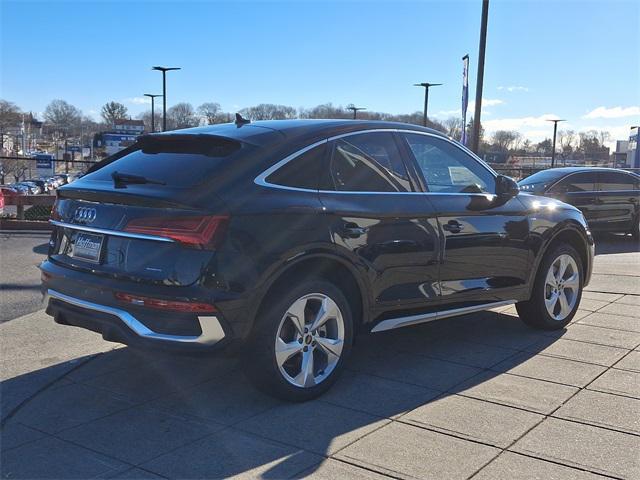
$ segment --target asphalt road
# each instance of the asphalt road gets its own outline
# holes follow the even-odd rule
[[[41,297],[39,289],[40,275],[37,265],[45,258],[49,236],[49,232],[26,232],[12,233],[0,232],[0,306],[0,323],[33,312],[42,308]]]

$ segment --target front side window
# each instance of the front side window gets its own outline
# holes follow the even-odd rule
[[[637,190],[638,188],[639,180],[628,174],[617,172],[604,172],[599,174],[599,180],[600,190],[605,191],[622,191]]]
[[[403,135],[422,173],[429,192],[458,193],[495,193],[495,178],[491,172],[485,168],[472,157],[465,152],[448,141],[435,137],[417,134],[407,134]]]
[[[570,175],[560,181],[550,188],[549,192],[554,193],[569,193],[588,192],[595,191],[596,178],[596,174],[591,172],[586,172],[584,173],[579,173]]]
[[[330,177],[330,185],[337,191],[386,192],[410,192],[411,188],[408,174],[392,134],[385,132],[352,135],[336,140],[331,158],[329,171]]]

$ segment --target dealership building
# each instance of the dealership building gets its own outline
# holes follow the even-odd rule
[[[141,120],[124,119],[115,121],[110,131],[104,132],[100,135],[101,139],[97,146],[103,146],[107,155],[112,155],[133,144],[138,136],[144,132],[144,122]]]

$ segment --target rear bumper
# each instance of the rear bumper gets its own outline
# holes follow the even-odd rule
[[[189,352],[229,350],[238,342],[238,324],[228,320],[237,318],[236,311],[225,308],[220,309],[211,291],[198,287],[177,289],[169,287],[136,285],[127,281],[101,278],[97,275],[79,272],[56,265],[48,260],[39,265],[42,272],[42,283],[41,290],[45,298],[46,313],[53,317],[56,323],[84,328],[101,334],[105,340],[122,343],[138,348]],[[150,308],[118,301],[114,296],[115,290],[128,292],[134,295],[159,297],[171,300],[202,302],[216,305],[217,311],[209,313],[187,313]]]
[[[129,312],[115,307],[98,304],[63,294],[49,288],[46,293],[47,312],[54,317],[57,323],[78,326],[102,333],[105,339],[130,344],[153,342],[160,342],[160,346],[170,344],[176,344],[188,347],[207,348],[222,342],[226,336],[218,317],[214,315],[199,316],[198,320],[201,331],[200,335],[170,335],[153,331]]]

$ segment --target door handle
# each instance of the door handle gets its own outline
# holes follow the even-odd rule
[[[464,231],[464,225],[463,225],[459,222],[455,220],[451,220],[442,226],[443,229],[451,233],[460,233],[463,229]]]
[[[342,236],[349,238],[357,238],[367,233],[368,229],[365,227],[361,227],[356,224],[357,223],[349,222],[344,224],[341,230]]]

